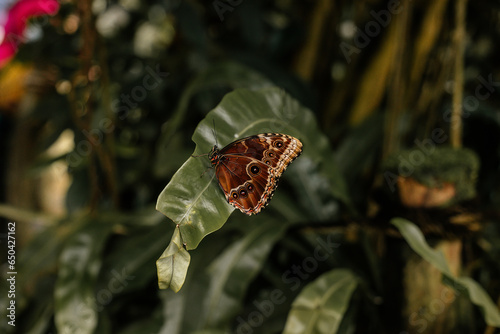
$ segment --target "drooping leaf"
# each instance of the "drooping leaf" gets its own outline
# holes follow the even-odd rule
[[[431,248],[427,243],[424,236],[417,226],[409,221],[402,218],[395,218],[390,221],[397,227],[404,238],[408,243],[410,247],[427,261],[432,264],[443,273],[449,276],[453,276],[448,266],[446,259],[442,253]]]
[[[345,269],[335,269],[322,275],[314,281],[306,286],[292,304],[292,308],[288,316],[283,334],[327,334],[336,333],[348,308],[353,292],[357,289],[358,283],[356,276],[350,271]]]
[[[180,235],[179,228],[176,228],[172,237],[172,239],[168,247],[157,261],[156,266],[157,264],[158,280],[160,289],[164,289],[171,288],[173,291],[178,292],[184,283],[189,265],[190,261],[190,254],[184,249]]]
[[[99,305],[100,301],[94,295],[95,285],[102,261],[101,252],[113,225],[92,220],[88,220],[82,229],[70,237],[60,256],[59,265],[59,273],[54,292],[55,300],[55,321],[58,331],[62,333],[72,332],[82,334],[93,333],[97,323]]]
[[[423,258],[437,268],[444,276],[443,282],[459,292],[466,291],[471,301],[481,309],[486,323],[491,326],[500,327],[500,312],[484,289],[475,281],[468,277],[456,277],[451,273],[444,255],[440,252],[431,248],[427,243],[422,233],[416,225],[405,219],[401,218],[395,218],[390,221],[399,229],[399,231],[412,249]]]

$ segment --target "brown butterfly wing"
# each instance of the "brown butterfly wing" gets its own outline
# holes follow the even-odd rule
[[[275,187],[273,184],[274,179],[269,177],[268,169],[266,165],[253,158],[239,156],[238,158],[229,158],[229,160],[224,159],[216,168],[216,175],[220,185],[229,203],[240,209],[243,213],[250,215],[254,213],[258,213],[267,201],[266,199]],[[253,164],[261,166],[258,175],[249,176],[246,171],[246,165]],[[272,182],[267,182],[272,179]]]
[[[286,168],[302,151],[302,143],[297,139],[288,135],[269,133],[242,138],[226,146],[219,152],[216,167],[216,176],[228,202],[247,215],[259,213],[269,202],[277,186],[279,178]]]

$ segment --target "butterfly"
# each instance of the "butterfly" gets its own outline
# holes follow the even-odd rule
[[[257,214],[268,204],[278,184],[279,179],[289,164],[301,154],[303,146],[300,140],[286,134],[270,133],[264,133],[243,138],[235,141],[220,149],[215,144],[208,156],[215,170],[215,175],[222,190],[228,202],[247,215]]]

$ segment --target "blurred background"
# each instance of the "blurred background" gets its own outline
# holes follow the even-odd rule
[[[0,0],[0,16],[0,206],[2,258],[1,331],[5,333],[447,333],[495,333],[500,299],[500,48],[500,3],[496,1],[399,1],[361,0],[353,1],[145,0]],[[192,254],[185,284],[179,293],[159,289],[155,264],[170,240],[176,224],[155,210],[157,198],[177,170],[195,150],[191,138],[198,123],[234,88],[255,90],[277,86],[310,110],[330,146],[321,168],[338,172],[338,184],[319,183],[316,169],[302,175],[315,197],[296,196],[304,209],[298,221],[291,221],[286,197],[279,198],[280,189],[301,189],[288,177],[263,214],[250,219],[235,211],[222,229],[206,237]],[[470,293],[442,282],[442,273],[407,245],[419,237],[404,235],[390,222],[396,216],[415,223],[433,248],[443,253],[452,274],[474,279],[482,288],[483,308],[471,301]],[[9,325],[8,238],[10,222],[15,222],[16,327]],[[283,227],[271,237],[252,239],[263,225]],[[329,255],[318,261],[318,246]]]

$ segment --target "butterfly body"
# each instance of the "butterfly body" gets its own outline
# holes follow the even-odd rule
[[[299,140],[289,135],[273,133],[265,133],[247,137],[233,142],[221,149],[214,145],[208,157],[215,169],[215,174],[228,202],[247,215],[257,214],[268,204],[277,186],[280,177],[289,164],[301,154],[303,145]]]

